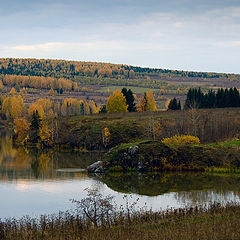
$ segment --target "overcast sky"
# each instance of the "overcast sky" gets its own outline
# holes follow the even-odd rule
[[[6,1],[0,0],[0,20],[1,24],[0,33],[0,57],[10,57],[68,59],[86,61],[96,61],[127,64],[150,67],[203,71],[230,72],[240,73],[240,0],[104,0],[16,0]]]

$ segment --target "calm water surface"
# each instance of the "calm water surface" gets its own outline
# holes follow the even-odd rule
[[[240,202],[240,176],[236,175],[213,175],[197,173],[179,174],[120,174],[89,176],[80,170],[99,159],[100,155],[96,153],[55,153],[53,152],[41,153],[35,150],[28,151],[21,148],[16,149],[12,146],[11,135],[0,133],[0,218],[19,217],[26,215],[35,216],[42,214],[49,214],[58,212],[68,210],[75,206],[68,200],[73,199],[80,199],[86,197],[86,191],[83,190],[90,187],[98,187],[101,192],[105,195],[110,194],[115,196],[116,205],[125,204],[123,197],[126,193],[130,202],[132,202],[139,198],[138,207],[146,205],[155,209],[164,209],[172,207],[182,207],[194,204],[206,205],[212,202],[218,202],[223,204],[229,201]]]

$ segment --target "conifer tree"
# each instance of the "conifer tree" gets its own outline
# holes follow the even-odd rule
[[[39,136],[40,129],[42,124],[42,120],[37,110],[33,112],[32,117],[32,118],[30,126],[30,138],[31,142],[36,143],[37,143],[40,137]]]
[[[134,112],[136,111],[136,107],[134,101],[135,100],[133,94],[133,93],[131,89],[127,90],[128,89],[124,88],[123,87],[122,92],[126,99],[126,102],[128,106],[128,111],[130,112]]]

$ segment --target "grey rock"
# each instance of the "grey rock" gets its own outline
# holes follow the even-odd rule
[[[129,147],[128,152],[130,155],[134,155],[138,152],[139,148],[136,144],[135,146],[133,146]]]
[[[101,166],[95,170],[94,173],[104,173],[104,170],[102,166]]]
[[[91,165],[87,167],[87,171],[93,173],[97,173],[104,172],[103,167],[102,168],[103,162],[101,161],[97,161],[99,162],[96,162]]]

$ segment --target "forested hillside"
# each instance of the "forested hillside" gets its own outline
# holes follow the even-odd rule
[[[176,97],[183,102],[190,87],[199,87],[206,92],[210,89],[225,88],[235,87],[240,89],[240,75],[219,73],[192,72],[162,69],[146,68],[118,64],[74,61],[57,60],[37,59],[14,59],[10,58],[4,59],[0,59],[0,90],[7,95],[13,87],[19,92],[22,90],[26,93],[24,97],[26,103],[31,103],[37,99],[49,96],[49,90],[51,90],[51,98],[60,100],[69,97],[93,100],[102,106],[107,100],[110,94],[116,90],[124,87],[131,88],[138,98],[145,92],[153,89],[159,110],[165,108],[171,98]]]
[[[105,63],[87,62],[73,61],[57,60],[19,59],[14,59],[9,58],[5,59],[0,59],[0,73],[3,74],[28,75],[33,76],[42,76],[49,77],[49,76],[58,78],[62,77],[67,78],[72,78],[76,76],[99,77],[127,78],[134,79],[132,78],[152,75],[169,74],[175,76],[193,78],[191,77],[204,78],[226,78],[231,77],[230,75],[217,73],[193,72],[182,71],[163,69],[148,68],[144,68],[126,65],[115,64]],[[237,77],[239,80],[240,78],[238,75]]]

